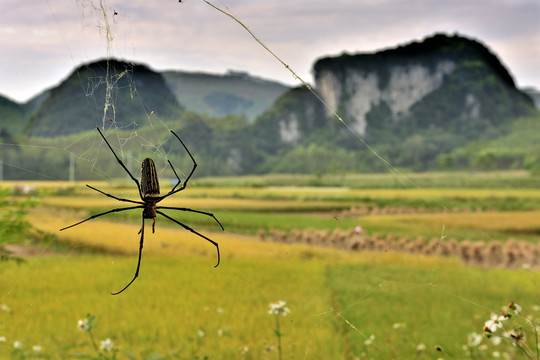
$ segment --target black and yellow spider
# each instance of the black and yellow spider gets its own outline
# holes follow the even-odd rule
[[[170,161],[168,162],[178,181],[170,191],[164,195],[160,195],[160,189],[154,161],[149,158],[144,159],[142,163],[141,174],[141,183],[134,177],[117,155],[98,127],[97,130],[117,160],[120,165],[128,174],[137,186],[141,201],[120,198],[104,192],[89,185],[86,186],[106,196],[119,201],[137,204],[136,206],[117,208],[97,214],[79,222],[64,228],[60,229],[60,231],[70,228],[97,217],[111,213],[140,208],[142,208],[142,225],[139,234],[141,235],[139,247],[138,262],[135,274],[132,280],[121,290],[111,294],[116,295],[122,292],[130,286],[138,276],[140,267],[144,237],[144,219],[153,219],[152,232],[155,232],[155,217],[159,214],[189,231],[203,238],[213,244],[217,250],[217,263],[214,267],[218,267],[220,260],[219,246],[218,243],[201,234],[190,227],[160,211],[160,209],[175,210],[198,213],[212,217],[220,226],[222,230],[224,229],[222,225],[212,213],[181,207],[177,207],[157,206],[158,203],[169,196],[185,189],[189,180],[197,167],[197,163],[188,149],[177,134],[171,130],[171,132],[181,143],[193,162],[193,168],[181,186],[179,188],[181,181],[175,169]]]

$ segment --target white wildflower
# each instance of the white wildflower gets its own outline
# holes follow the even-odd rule
[[[13,347],[16,349],[22,349],[23,345],[21,341],[17,340],[13,343]]]
[[[270,309],[269,309],[268,313],[274,315],[280,315],[285,316],[290,312],[289,308],[285,306],[286,302],[281,300],[277,301],[277,302],[269,304]]]
[[[423,343],[421,343],[417,345],[416,349],[418,352],[422,352],[426,350],[426,345]]]
[[[87,319],[82,319],[78,320],[78,322],[77,326],[80,331],[88,331],[90,328],[89,324],[89,320],[86,318]]]
[[[372,334],[371,336],[370,334],[370,337],[364,341],[364,344],[369,346],[370,345],[372,344],[375,338],[376,337]]]
[[[467,345],[470,347],[475,347],[479,346],[482,341],[482,335],[473,332],[473,333],[468,334],[468,338]]]
[[[508,306],[511,310],[513,310],[516,315],[520,313],[522,309],[518,304],[512,301]]]
[[[494,345],[498,345],[500,344],[502,340],[501,337],[497,336],[494,336],[490,338],[490,339],[493,344]]]
[[[8,305],[4,304],[0,304],[0,309],[3,311],[7,312],[11,312],[11,308]]]
[[[38,345],[35,345],[32,347],[33,351],[37,353],[42,351],[42,346]]]
[[[197,332],[197,335],[200,337],[204,337],[205,335],[205,333],[203,329],[199,328]]]
[[[219,314],[223,314],[224,310],[223,308],[219,307],[216,309],[216,313]]]
[[[113,341],[109,338],[106,339],[101,341],[100,342],[100,349],[106,351],[110,351],[113,349],[114,345]]]
[[[503,316],[499,316],[495,314],[492,314],[490,320],[486,321],[485,324],[484,329],[485,331],[494,332],[498,329],[502,327],[501,321],[507,320],[505,319],[507,318]]]
[[[7,339],[6,338],[5,336],[0,336],[0,343],[5,343]]]
[[[247,346],[243,346],[240,350],[241,355],[245,355],[249,350],[249,347]]]

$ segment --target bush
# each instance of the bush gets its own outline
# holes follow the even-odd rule
[[[25,220],[26,210],[29,206],[32,206],[36,203],[32,200],[25,200],[18,203],[14,203],[7,198],[10,194],[9,190],[0,188],[0,261],[14,260],[20,262],[20,258],[13,258],[11,252],[3,247],[7,244],[14,243],[21,240],[31,227],[31,224]]]

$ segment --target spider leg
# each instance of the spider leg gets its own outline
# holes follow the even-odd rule
[[[171,190],[170,193],[174,192],[177,186],[181,184],[181,180],[176,171],[174,167],[170,161],[169,159],[168,162],[172,169],[178,181]]]
[[[102,191],[87,184],[86,186],[91,189],[96,191],[106,196],[114,199],[119,201],[128,202],[132,203],[139,204],[143,205],[144,203],[143,202],[126,199],[117,197],[110,194],[108,194]]]
[[[134,209],[141,208],[145,207],[143,205],[139,205],[137,206],[128,207],[122,208],[118,208],[107,211],[99,214],[93,215],[86,219],[69,226],[60,229],[60,231],[66,230],[67,229],[78,225],[89,220],[111,213],[117,212]]]
[[[224,228],[222,224],[219,221],[212,213],[196,210],[188,208],[172,207],[162,206],[158,206],[157,209],[161,209],[176,210],[182,211],[193,212],[209,216],[213,218],[218,224],[221,228],[223,231],[224,229]]]
[[[99,133],[119,163],[122,167],[128,174],[130,177],[136,184],[138,188],[139,194],[141,199],[143,199],[141,188],[139,182],[131,173],[119,158],[113,149],[100,130],[98,126],[97,129]]]
[[[217,251],[217,256],[218,258],[217,263],[214,267],[218,266],[220,262],[220,256],[219,247],[218,243],[203,235],[196,231],[190,227],[176,220],[162,212],[158,210],[155,212],[161,215],[186,229],[187,230],[199,236],[213,244],[216,247]]]
[[[193,167],[187,178],[185,180],[181,187],[177,189],[176,188],[181,182],[171,162],[169,160],[169,163],[174,172],[176,176],[179,181],[173,188],[170,192],[160,197],[158,201],[160,201],[168,196],[183,190],[185,189],[189,180],[193,174],[197,166],[197,164],[194,158],[189,150],[180,138],[175,132],[171,130],[171,132],[180,142],[190,157],[193,162]]]
[[[135,280],[138,276],[141,262],[142,253],[144,237],[144,213],[143,211],[142,220],[142,226],[140,231],[139,232],[141,235],[139,249],[138,261],[136,271],[134,276],[132,280],[121,290],[117,292],[113,293],[111,291],[111,295],[117,295],[121,293],[129,287]]]

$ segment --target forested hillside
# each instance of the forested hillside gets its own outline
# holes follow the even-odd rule
[[[175,159],[177,163],[190,168],[189,160],[168,131],[156,131],[154,121],[182,134],[182,138],[203,166],[196,175],[228,175],[274,173],[308,173],[313,174],[386,171],[386,164],[365,146],[364,142],[395,167],[419,171],[443,169],[527,169],[540,172],[540,114],[530,97],[516,88],[510,72],[488,48],[478,41],[455,35],[438,34],[419,41],[371,54],[346,54],[318,59],[314,65],[315,82],[314,91],[325,101],[325,106],[305,86],[288,90],[271,82],[262,83],[275,88],[268,90],[267,97],[276,97],[271,106],[257,100],[265,91],[240,92],[241,86],[254,86],[254,79],[238,73],[231,74],[220,79],[199,75],[188,81],[189,75],[179,73],[162,75],[145,66],[115,60],[95,62],[81,66],[57,86],[21,106],[4,98],[0,102],[3,158],[6,163],[25,164],[22,168],[9,167],[4,170],[4,178],[26,178],[51,173],[53,178],[67,177],[69,163],[66,152],[46,149],[67,149],[83,158],[100,140],[87,135],[97,126],[118,130],[117,138],[127,140],[118,145],[134,159],[146,158],[151,145],[147,140],[163,149],[163,169],[167,168],[166,158]],[[115,159],[105,157],[99,173],[90,171],[96,162],[83,162],[77,166],[77,177],[115,177]],[[186,94],[186,89],[171,91],[172,86],[184,82],[196,84],[202,102],[185,105],[178,99]],[[215,112],[204,114],[190,111],[205,102],[215,107]],[[253,121],[243,112],[256,102],[259,114]],[[134,136],[144,139],[143,143],[126,141]],[[35,147],[42,150],[37,157]],[[225,92],[227,80],[231,87]],[[333,113],[344,119],[343,124]]]

